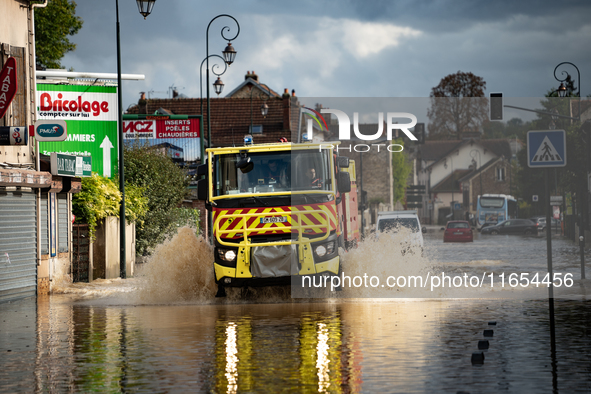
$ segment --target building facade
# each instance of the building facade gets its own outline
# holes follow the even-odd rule
[[[36,118],[34,23],[34,8],[45,5],[22,0],[0,0],[0,67],[15,63],[14,74],[8,74],[15,79],[7,82],[18,86],[13,100],[0,96],[0,105],[6,106],[4,115],[0,119],[0,302],[47,293],[61,280],[70,281],[72,256],[71,237],[71,194],[80,190],[80,178],[51,176],[49,162],[44,161],[37,155],[32,131]]]

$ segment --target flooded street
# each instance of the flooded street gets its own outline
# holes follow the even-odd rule
[[[576,293],[555,299],[555,349],[552,349],[548,299],[504,298],[386,298],[292,299],[284,288],[246,294],[230,293],[228,299],[213,299],[215,289],[199,278],[211,279],[211,266],[204,263],[180,279],[175,273],[186,271],[186,259],[206,254],[206,245],[188,240],[189,234],[182,234],[159,251],[158,257],[165,261],[171,276],[167,277],[155,265],[145,272],[146,277],[120,281],[99,281],[91,285],[76,284],[51,297],[0,304],[0,392],[210,392],[223,393],[246,392],[466,392],[477,393],[516,392],[591,392],[591,303],[586,289],[591,287],[591,281],[581,281],[578,248],[566,240],[554,239],[554,271],[573,274]],[[425,236],[425,261],[433,272],[460,273],[542,272],[546,271],[545,237],[475,236],[474,244],[442,244],[442,232],[436,231]],[[472,365],[472,353],[484,353],[484,363]],[[144,280],[157,277],[158,286],[142,286]],[[488,349],[479,349],[479,341],[488,340]],[[395,258],[390,264],[405,264],[409,261]]]

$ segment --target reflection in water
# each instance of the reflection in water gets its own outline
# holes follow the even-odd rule
[[[225,376],[227,380],[227,393],[236,393],[238,388],[238,372],[237,368],[238,360],[237,356],[238,352],[237,345],[236,324],[232,322],[229,322],[226,331],[226,366],[225,370],[226,372]]]
[[[553,384],[559,392],[587,391],[591,386],[588,357],[591,352],[588,322],[591,316],[591,301],[556,301],[556,352],[551,352],[547,301],[388,301],[363,303],[133,306],[84,305],[69,301],[62,296],[31,306],[23,302],[0,306],[0,392],[216,392],[221,393],[293,391],[306,393],[407,392],[540,392],[552,390]],[[483,365],[473,368],[469,359],[489,321],[497,321]]]
[[[329,364],[330,362],[328,352],[330,348],[328,342],[329,337],[328,334],[328,329],[326,328],[326,324],[318,323],[317,338],[317,344],[316,348],[317,352],[317,356],[316,367],[318,370],[317,374],[318,378],[318,392],[325,392],[330,387],[329,374]]]
[[[250,391],[263,388],[270,391],[300,388],[305,392],[359,392],[361,378],[360,363],[352,359],[355,355],[360,358],[360,352],[352,352],[352,345],[346,342],[350,337],[344,333],[339,311],[318,312],[304,312],[296,316],[287,317],[279,312],[280,306],[275,306],[272,315],[267,315],[263,310],[263,316],[250,315],[239,318],[233,314],[220,317],[216,324],[216,364],[214,372],[216,377],[215,391],[229,393]]]

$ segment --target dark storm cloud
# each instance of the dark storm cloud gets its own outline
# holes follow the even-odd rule
[[[227,13],[237,18],[241,26],[240,36],[233,42],[238,54],[236,61],[222,77],[227,93],[244,80],[245,71],[256,71],[263,81],[278,91],[295,89],[299,96],[336,97],[370,96],[385,97],[426,97],[444,76],[459,71],[470,71],[484,78],[487,83],[487,92],[500,91],[512,97],[539,97],[558,84],[551,73],[559,62],[568,61],[577,64],[582,73],[582,95],[591,93],[590,78],[585,79],[591,69],[591,53],[586,49],[591,32],[591,3],[584,1],[409,1],[367,1],[339,0],[284,2],[265,0],[213,2],[199,2],[191,0],[158,0],[151,15],[145,21],[139,14],[134,1],[120,1],[122,61],[123,73],[145,74],[146,81],[123,81],[124,107],[137,101],[140,91],[149,92],[152,97],[166,97],[172,85],[189,97],[199,97],[199,66],[205,55],[205,34],[209,21],[218,14]],[[76,51],[67,55],[62,63],[79,71],[100,72],[116,72],[115,1],[78,1],[77,14],[84,18],[84,27],[72,40],[78,44]],[[226,43],[220,36],[220,30],[227,25],[235,32],[234,22],[226,18],[214,22],[210,30],[210,53],[220,53]]]

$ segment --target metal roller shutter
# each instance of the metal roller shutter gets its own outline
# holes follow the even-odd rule
[[[68,213],[67,194],[63,193],[57,195],[57,221],[58,243],[58,253],[63,253],[69,251],[68,241],[69,239],[68,224]]]
[[[41,255],[49,255],[49,235],[48,230],[49,226],[48,221],[48,193],[42,193],[41,196]]]
[[[8,191],[0,193],[0,302],[31,296],[36,296],[37,278],[36,247],[36,215],[35,194],[31,192],[17,192]]]

